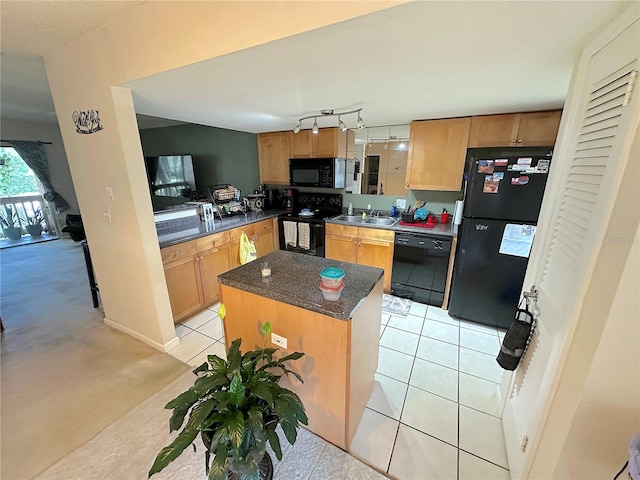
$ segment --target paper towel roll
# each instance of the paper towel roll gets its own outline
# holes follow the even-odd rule
[[[462,216],[464,203],[463,200],[458,200],[455,205],[454,212],[453,224],[456,225],[460,225],[462,221]]]

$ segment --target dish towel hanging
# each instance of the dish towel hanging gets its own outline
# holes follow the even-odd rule
[[[310,250],[310,227],[308,223],[299,222],[298,225],[299,245],[301,249]]]
[[[297,242],[297,222],[284,221],[283,224],[284,230],[285,244],[296,248]]]

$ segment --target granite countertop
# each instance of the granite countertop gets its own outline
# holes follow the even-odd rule
[[[270,209],[262,211],[253,211],[246,214],[242,214],[225,217],[222,220],[218,217],[211,221],[201,221],[199,216],[194,216],[159,222],[155,225],[160,246],[162,248],[221,232],[271,218],[276,217],[280,214],[284,213],[284,209]]]
[[[241,290],[342,320],[349,320],[383,275],[382,269],[286,251],[278,250],[218,276],[220,283]],[[321,281],[320,272],[328,266],[338,267],[345,271],[344,288],[339,299],[335,301],[325,300],[319,286]],[[269,277],[261,277],[261,266],[264,261],[269,262],[273,274]]]
[[[340,216],[340,215],[325,220],[326,223],[331,223],[343,225],[347,225],[357,227],[372,228],[390,230],[397,232],[404,232],[428,234],[452,237],[454,236],[453,225],[449,222],[445,224],[438,223],[435,227],[431,228],[407,225],[401,225],[400,222],[389,226],[356,222],[352,222],[336,220],[335,218]]]

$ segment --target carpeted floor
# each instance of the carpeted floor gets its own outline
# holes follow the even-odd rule
[[[0,313],[5,328],[0,343],[2,416],[1,425],[0,477],[9,480],[32,479],[73,451],[90,440],[119,418],[190,370],[189,366],[105,325],[101,308],[93,309],[81,245],[67,238],[2,250],[0,254]]]

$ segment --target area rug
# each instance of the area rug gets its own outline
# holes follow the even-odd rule
[[[408,315],[411,305],[411,300],[403,298],[396,297],[392,295],[384,294],[383,299],[383,303],[382,310],[386,313],[398,316],[404,316]]]

